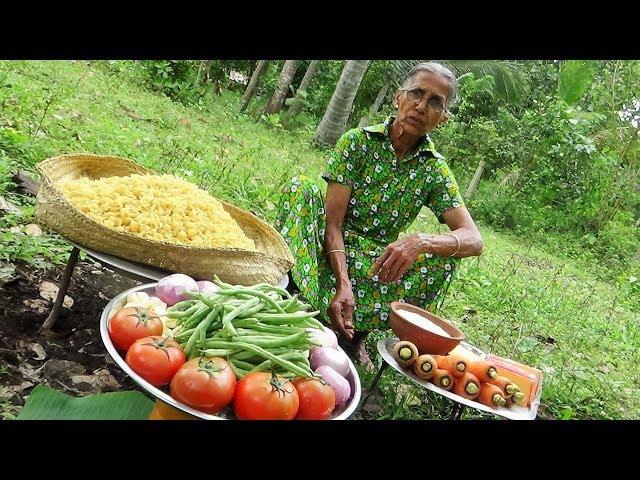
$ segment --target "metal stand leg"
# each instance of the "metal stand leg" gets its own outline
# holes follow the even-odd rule
[[[459,403],[455,403],[450,414],[447,419],[450,420],[460,420],[460,419],[465,407]]]
[[[40,333],[52,327],[57,320],[67,291],[69,286],[71,277],[79,255],[79,250],[77,247],[73,247],[64,271],[59,290],[52,309],[45,321],[38,331]]]
[[[363,407],[366,403],[373,392],[377,386],[382,374],[389,366],[383,359],[382,364],[377,373],[372,383],[367,390],[366,394],[363,398],[358,408],[359,409]]]

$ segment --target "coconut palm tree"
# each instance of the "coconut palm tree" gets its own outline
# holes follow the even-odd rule
[[[348,61],[344,68],[340,79],[314,138],[313,143],[333,146],[343,132],[348,119],[348,115],[359,86],[366,70],[363,66],[364,61]],[[454,60],[452,61],[437,61],[448,67],[458,76],[468,73],[472,73],[478,77],[490,74],[494,77],[496,94],[507,101],[516,101],[526,89],[525,77],[524,73],[516,62],[502,61]],[[389,88],[398,88],[402,84],[411,68],[424,60],[396,60],[394,61],[385,61]],[[384,85],[370,110],[369,116],[376,114],[387,94]],[[355,76],[349,80],[351,75]]]
[[[302,99],[303,96],[306,95],[309,85],[317,70],[319,62],[318,60],[312,60],[309,65],[307,69],[299,87],[296,92],[296,95],[287,112],[287,117],[292,120],[302,109],[303,104]],[[303,94],[299,92],[305,92]]]
[[[287,60],[284,65],[278,80],[276,88],[269,101],[265,109],[265,114],[274,114],[280,111],[282,107],[288,91],[294,77],[298,64],[298,60]]]
[[[360,121],[358,126],[361,127],[366,126],[370,118],[375,115],[378,111],[383,102],[386,97],[389,90],[391,86],[391,82],[386,82],[381,88],[374,102],[369,111],[367,116],[362,117]]]
[[[260,76],[261,76],[265,69],[267,64],[267,60],[259,60],[257,65],[253,72],[250,80],[243,96],[241,103],[241,107],[240,111],[243,112],[247,107],[257,88]]]
[[[312,143],[318,145],[333,146],[345,129],[355,97],[369,65],[370,60],[348,60],[345,64],[339,80],[326,110],[313,138]]]

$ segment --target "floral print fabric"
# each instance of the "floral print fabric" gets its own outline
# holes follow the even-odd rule
[[[379,283],[377,276],[370,278],[369,272],[375,261],[389,244],[414,221],[423,206],[429,207],[442,224],[444,211],[464,205],[456,180],[442,156],[436,151],[429,137],[425,137],[414,153],[401,160],[397,160],[387,131],[394,117],[389,117],[383,124],[350,130],[341,137],[330,157],[323,179],[347,185],[352,189],[343,227],[343,235],[347,257],[348,275],[352,283],[355,298],[354,323],[356,330],[365,331],[388,328],[389,302],[403,301],[438,312],[459,261],[455,258],[446,258],[428,254],[421,255],[398,283]],[[323,248],[326,223],[322,193],[317,184],[302,176],[294,179],[283,191],[276,226],[289,245],[297,262],[291,274],[302,294],[327,320],[326,311],[336,291],[336,281]]]

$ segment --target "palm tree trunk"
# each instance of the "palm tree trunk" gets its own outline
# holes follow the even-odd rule
[[[309,65],[302,80],[297,92],[301,91],[307,92],[307,89],[311,81],[317,70],[319,60],[312,60]],[[302,109],[303,104],[299,97],[297,93],[294,101],[288,109],[287,114],[290,119],[293,119]]]
[[[479,163],[473,178],[465,194],[465,199],[466,201],[470,200],[476,191],[480,180],[484,170],[486,164],[484,160],[481,160]]]
[[[254,70],[250,80],[243,96],[240,112],[245,111],[249,103],[255,92],[258,85],[259,79],[266,67],[267,61],[265,60],[260,60]]]
[[[279,112],[283,105],[297,68],[298,62],[297,60],[287,60],[284,65],[278,80],[277,86],[268,103],[265,109],[265,114],[273,114]]]
[[[369,64],[369,60],[348,60],[345,65],[331,99],[312,141],[315,144],[330,146],[334,146],[336,142],[344,130],[347,123],[352,105],[359,87],[363,79]]]
[[[381,89],[378,94],[372,106],[369,111],[368,116],[362,117],[360,121],[358,126],[362,127],[366,126],[370,118],[377,113],[381,105],[386,97],[387,92],[390,86],[390,83],[386,83]]]

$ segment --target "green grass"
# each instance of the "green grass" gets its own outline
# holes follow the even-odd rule
[[[127,157],[156,170],[184,176],[218,196],[257,213],[269,221],[273,219],[279,190],[292,175],[303,174],[317,178],[324,167],[325,154],[308,146],[313,130],[307,127],[290,132],[264,124],[247,115],[237,113],[239,97],[236,93],[207,94],[199,106],[187,107],[142,87],[133,75],[109,74],[102,65],[77,62],[0,62],[0,193],[27,207],[23,218],[6,216],[0,220],[3,259],[28,260],[38,268],[63,261],[67,247],[53,236],[38,238],[8,234],[7,228],[32,221],[33,201],[13,193],[8,173],[18,168],[32,168],[36,162],[61,153],[84,152]],[[545,374],[541,415],[556,418],[638,418],[640,414],[638,351],[639,294],[636,282],[606,283],[593,273],[583,261],[557,256],[538,246],[480,225],[486,247],[481,258],[464,260],[443,307],[443,315],[460,325],[470,342],[483,349],[541,368]],[[442,418],[451,404],[444,398],[423,390],[388,370],[381,379],[382,418]],[[423,212],[410,230],[444,231],[429,212]],[[372,375],[362,372],[363,386],[372,380]],[[493,417],[468,411],[466,417]],[[370,347],[382,335],[371,336]]]

